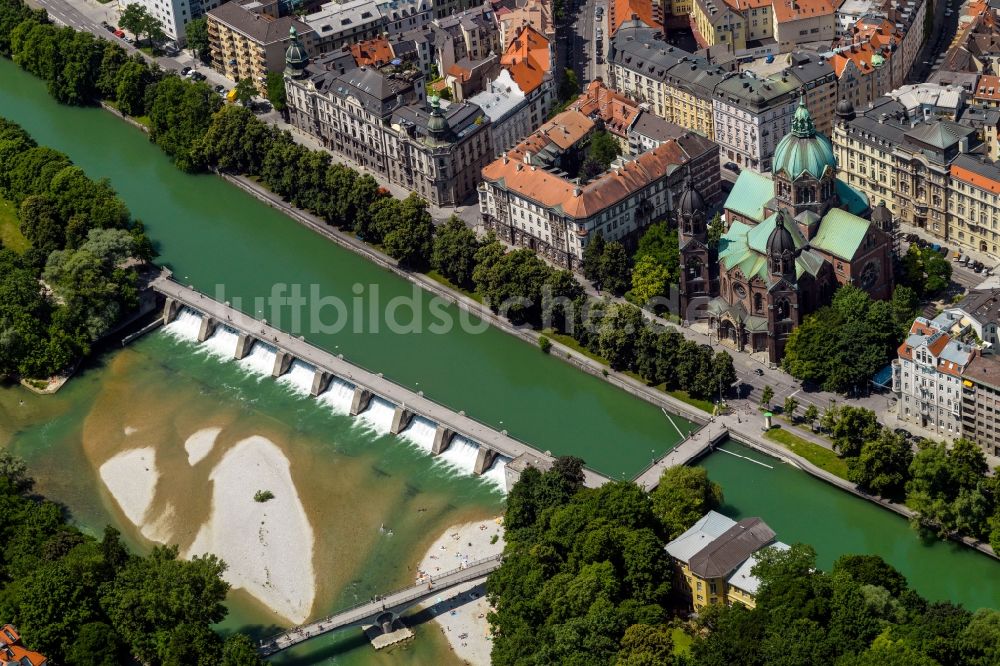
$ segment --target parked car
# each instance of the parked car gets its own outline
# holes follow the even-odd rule
[[[192,70],[193,69],[189,66],[184,66],[180,71],[181,76],[188,76],[188,75]]]
[[[191,79],[197,81],[202,81],[206,80],[207,76],[199,72],[196,71],[191,74]]]
[[[722,167],[726,169],[735,173],[739,174],[741,171],[740,167],[734,162],[726,162]]]
[[[950,249],[945,246],[941,246],[939,250],[943,257],[947,258]]]
[[[764,376],[764,372],[763,369],[759,368],[755,368],[754,370],[754,374],[760,377]]]
[[[220,84],[215,86],[214,89],[216,93],[223,94],[225,90],[224,86]]]
[[[110,32],[113,32],[117,29],[104,21],[101,22],[102,27],[103,27]]]
[[[117,37],[121,39],[124,39],[126,35],[125,34],[122,30],[118,29],[117,29],[113,31],[113,34]]]
[[[903,428],[896,428],[893,432],[898,435],[900,435],[907,439],[910,439],[914,436],[909,431]]]

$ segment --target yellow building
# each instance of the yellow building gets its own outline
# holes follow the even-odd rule
[[[713,140],[715,140],[714,115],[712,100],[717,85],[726,79],[726,72],[705,67],[692,67],[692,63],[681,62],[667,70],[662,82],[665,114],[664,118],[681,126],[695,131]]]
[[[284,58],[290,37],[290,29],[294,27],[302,44],[310,56],[316,56],[314,46],[314,31],[306,24],[291,16],[277,17],[277,3],[245,2],[240,0],[226,3],[207,12],[207,28],[212,67],[234,81],[250,79],[261,94],[266,95],[266,78],[268,72],[282,72],[285,64]]]
[[[695,31],[695,37],[700,47],[704,48],[723,44],[728,46],[735,53],[740,53],[746,49],[746,29],[744,17],[721,0],[694,0],[691,11],[691,17]],[[767,25],[770,26],[770,18]]]
[[[699,611],[710,604],[727,604],[740,603],[750,608],[754,607],[759,581],[752,573],[757,553],[762,549],[770,546],[780,549],[788,549],[787,545],[775,540],[775,532],[759,518],[747,518],[737,522],[711,510],[689,529],[665,547],[674,564],[677,587],[689,598],[695,611]]]

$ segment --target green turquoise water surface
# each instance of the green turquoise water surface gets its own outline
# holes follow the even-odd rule
[[[902,517],[820,481],[800,470],[729,441],[721,448],[765,463],[769,468],[723,452],[714,453],[700,463],[714,480],[722,485],[725,497],[723,512],[735,519],[751,516],[761,516],[785,543],[807,542],[817,550],[819,567],[829,569],[839,555],[851,553],[877,553],[904,574],[916,590],[929,599],[955,601],[971,609],[982,607],[1000,608],[1000,562],[954,542],[923,542]]]

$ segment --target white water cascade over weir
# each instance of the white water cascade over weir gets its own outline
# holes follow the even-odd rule
[[[360,427],[368,428],[378,435],[397,435],[403,441],[435,457],[440,463],[456,473],[476,475],[505,493],[528,465],[547,469],[554,457],[458,412],[454,411],[406,388],[329,353],[177,283],[162,275],[151,286],[166,298],[161,322],[169,335],[196,344],[195,349],[224,361],[238,363],[243,370],[263,380],[270,376],[296,394],[313,397],[318,404],[337,413],[355,417]],[[585,469],[585,483],[589,486],[601,485],[609,479],[593,470]]]

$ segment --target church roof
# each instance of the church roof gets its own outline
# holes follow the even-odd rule
[[[764,219],[764,206],[774,197],[774,185],[772,180],[769,176],[747,169],[740,173],[725,203],[725,208],[759,222]]]
[[[720,240],[719,249],[719,259],[726,270],[737,268],[748,278],[759,277],[768,287],[772,284],[768,269],[767,258],[767,242],[776,227],[777,214],[773,214],[758,225],[751,226],[735,220]],[[796,278],[806,274],[817,277],[824,263],[824,259],[807,248],[796,257]],[[806,241],[796,225],[785,225],[797,250],[806,247]]]
[[[810,245],[828,253],[846,260],[852,260],[870,228],[870,222],[848,212],[838,209],[832,209],[824,216],[816,235],[812,240]]]
[[[839,179],[835,180],[835,186],[838,197],[842,205],[846,207],[849,212],[859,216],[864,214],[868,209],[870,204],[866,195],[849,184]]]
[[[775,149],[772,165],[773,173],[785,172],[792,181],[805,172],[819,180],[828,168],[836,170],[837,166],[831,142],[826,136],[817,132],[803,97],[793,117],[791,132],[782,138]]]

